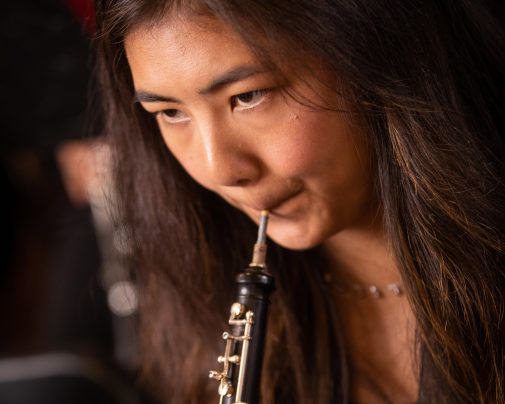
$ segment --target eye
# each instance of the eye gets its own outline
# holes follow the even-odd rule
[[[232,109],[237,110],[244,110],[253,108],[262,103],[265,99],[269,92],[268,88],[263,90],[257,90],[243,93],[236,95],[231,98],[231,103]]]
[[[176,109],[165,109],[167,110],[159,111],[157,114],[165,121],[170,124],[184,123],[190,120],[189,116],[184,112],[180,110]]]

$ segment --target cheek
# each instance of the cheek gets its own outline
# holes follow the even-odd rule
[[[160,130],[165,144],[170,153],[171,153],[184,169],[194,180],[205,188],[209,188],[210,182],[206,176],[207,171],[202,157],[195,154],[191,147],[190,141],[191,137],[189,135],[181,133],[172,133],[168,134],[166,128],[160,125]]]
[[[274,137],[278,140],[270,143],[268,150],[271,165],[276,172],[289,176],[302,176],[309,177],[313,175],[318,175],[332,167],[339,166],[354,155],[354,148],[350,143],[350,126],[343,114],[325,112],[297,111],[281,127],[275,128]]]
[[[211,179],[207,176],[208,171],[206,166],[202,158],[188,153],[188,154],[181,157],[176,157],[181,165],[188,174],[191,177],[199,184],[205,188],[214,191]]]
[[[201,158],[198,158],[190,154],[186,156],[178,158],[178,160],[187,173],[200,184],[205,186],[206,180],[204,175],[205,171]]]

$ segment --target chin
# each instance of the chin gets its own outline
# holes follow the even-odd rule
[[[287,249],[294,250],[304,250],[312,248],[322,243],[326,239],[320,232],[305,231],[297,226],[277,226],[274,224],[269,226],[268,235],[275,243]]]

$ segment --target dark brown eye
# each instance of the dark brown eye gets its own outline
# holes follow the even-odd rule
[[[255,93],[256,92],[252,91],[250,92],[244,93],[237,95],[237,99],[242,102],[244,103],[248,103],[252,101],[254,99]]]
[[[168,109],[161,112],[168,117],[172,118],[176,117],[179,111],[175,109]]]
[[[180,110],[176,109],[168,109],[158,112],[158,113],[163,120],[169,123],[180,123],[189,121],[189,116],[184,112]]]
[[[235,96],[231,99],[232,108],[242,110],[252,108],[260,104],[265,98],[269,90],[258,90],[242,93]]]

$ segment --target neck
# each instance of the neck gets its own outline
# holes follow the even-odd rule
[[[324,246],[328,254],[332,268],[332,273],[339,279],[347,283],[353,283],[369,285],[383,285],[400,281],[400,274],[391,249],[382,229],[376,226],[372,227],[368,226],[363,228],[355,228],[346,230],[339,233],[328,239]]]

